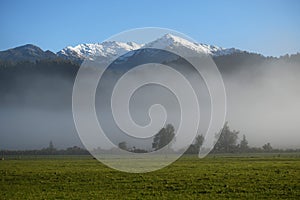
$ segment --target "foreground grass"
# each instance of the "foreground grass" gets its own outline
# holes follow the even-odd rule
[[[107,167],[88,156],[68,156],[61,157],[57,156],[47,157],[32,157],[22,158],[21,160],[15,159],[0,161],[0,199],[201,199],[224,198],[253,199],[300,199],[300,156],[296,154],[290,154],[283,156],[249,155],[244,157],[216,156],[211,156],[204,159],[198,159],[193,156],[185,156],[174,163],[170,166],[158,171],[144,174],[131,174],[116,171]]]

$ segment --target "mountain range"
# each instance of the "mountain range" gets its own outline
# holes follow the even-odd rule
[[[138,44],[134,42],[128,42],[106,41],[101,43],[87,44],[80,44],[74,47],[68,46],[64,48],[56,53],[54,53],[48,50],[44,51],[40,48],[31,44],[29,44],[4,51],[0,51],[0,60],[3,61],[17,62],[20,61],[32,61],[50,59],[61,58],[63,59],[81,62],[86,58],[97,55],[106,58],[111,58],[117,55],[121,55],[133,50],[136,50],[142,48],[157,48],[161,49],[182,47],[190,49],[200,53],[207,53],[214,57],[222,56],[237,53],[242,53],[243,51],[233,48],[223,48],[211,45],[202,44],[198,43],[194,43],[182,38],[169,34],[167,34],[151,42],[144,44]]]

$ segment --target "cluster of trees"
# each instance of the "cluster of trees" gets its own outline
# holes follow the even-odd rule
[[[247,140],[245,135],[243,135],[241,140],[238,142],[239,137],[238,136],[239,132],[235,130],[231,130],[226,122],[223,128],[216,136],[216,140],[218,138],[213,149],[210,153],[252,153],[275,152],[273,153],[282,152],[300,152],[300,149],[292,149],[282,150],[273,148],[270,143],[266,143],[261,147],[250,147]],[[0,151],[1,155],[65,155],[89,155],[90,153],[85,149],[75,146],[65,149],[57,150],[54,146],[51,140],[49,146],[45,148],[38,150],[20,150],[14,151],[4,150]],[[153,151],[158,150],[166,146],[171,149],[172,140],[175,136],[175,131],[174,127],[170,123],[164,127],[154,136],[152,146]],[[201,135],[197,135],[193,143],[189,147],[185,153],[188,154],[198,154],[201,147],[203,143],[205,138]],[[118,148],[128,151],[136,153],[146,153],[150,151],[142,149],[137,148],[133,146],[129,148],[124,140],[118,144]]]
[[[170,124],[168,124],[168,125],[160,130],[154,137],[152,145],[152,147],[155,151],[156,150],[160,149],[166,146],[168,146],[170,149],[171,141],[175,136],[175,131],[174,127]]]
[[[56,149],[54,146],[52,141],[50,141],[49,146],[46,148],[41,149],[37,150],[2,150],[1,152],[0,150],[2,158],[5,155],[89,155],[89,152],[85,149],[81,148],[77,146],[70,147],[66,149]]]
[[[237,144],[238,136],[239,132],[234,130],[230,130],[230,129],[227,122],[224,126],[223,129],[215,136],[219,138],[216,143],[213,150],[214,152],[231,153],[241,150],[241,149],[246,150],[248,147],[248,142],[246,139],[245,135],[243,135],[243,139],[240,144]]]
[[[216,136],[218,139],[211,153],[262,153],[266,152],[267,153],[272,152],[276,153],[277,152],[299,152],[300,150],[298,149],[289,149],[285,150],[279,149],[274,149],[269,142],[265,144],[261,147],[250,147],[247,140],[245,135],[243,135],[241,140],[238,143],[239,137],[239,131],[233,130],[230,129],[227,122],[226,122],[223,128]]]
[[[172,124],[167,124],[166,127],[164,127],[154,136],[152,146],[153,151],[159,150],[160,149],[166,146],[167,146],[169,150],[172,143],[172,140],[175,136],[175,129]],[[123,141],[118,144],[118,146],[119,148],[127,151],[138,153],[144,153],[149,152],[149,151],[142,149],[141,149],[134,147],[131,148],[127,147],[127,143],[124,141]]]
[[[134,145],[132,148],[128,148],[127,145],[127,144],[124,140],[122,143],[121,141],[118,145],[119,148],[123,150],[132,152],[137,153],[146,153],[148,152],[147,150],[136,148]]]
[[[197,135],[193,143],[194,144],[191,144],[185,153],[188,154],[198,154],[201,146],[202,146],[202,145],[204,141],[204,139],[203,135]]]
[[[279,151],[274,149],[273,149],[270,143],[268,143],[264,144],[261,148],[256,148],[248,146],[248,142],[245,135],[243,135],[241,140],[238,143],[239,136],[238,138],[239,131],[233,130],[230,129],[227,122],[226,122],[223,128],[216,136],[218,139],[216,143],[212,152],[215,153],[236,153],[257,152],[266,152]]]
[[[228,123],[226,122],[223,128],[220,132],[216,134],[216,142],[214,147],[211,153],[247,153],[280,152],[294,152],[300,150],[292,150],[290,149],[286,150],[274,149],[269,142],[260,147],[250,147],[247,140],[244,134],[239,142],[239,131],[233,130],[230,129]],[[175,136],[175,131],[174,127],[170,124],[168,124],[157,133],[154,137],[152,145],[153,150],[157,150],[162,148],[165,146],[172,146],[170,142]],[[185,153],[188,154],[198,154],[201,147],[204,141],[203,135],[198,134],[193,143],[189,147]],[[142,153],[147,152],[146,150],[133,148],[128,148],[126,142],[119,142],[119,148],[129,151],[138,153]]]

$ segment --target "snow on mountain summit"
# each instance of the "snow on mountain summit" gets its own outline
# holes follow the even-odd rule
[[[184,46],[184,47],[195,51],[201,53],[210,53],[209,49],[206,48],[196,43],[194,43],[180,37],[172,35],[173,34],[167,34],[162,37],[156,40],[145,45],[145,47],[153,48],[164,49],[171,47],[175,47]]]
[[[70,46],[67,47],[57,53],[59,56],[66,57],[70,56],[75,58],[84,59],[91,56],[95,56],[112,57],[117,55],[121,55],[125,53],[142,47],[142,45],[131,42],[123,43],[125,42],[108,41],[106,41],[102,43],[88,44],[81,44],[74,47]]]
[[[106,41],[102,43],[88,44],[81,44],[74,47],[70,46],[67,47],[58,52],[57,55],[65,58],[82,60],[91,56],[101,56],[109,58],[124,54],[130,51],[135,50],[142,48],[152,48],[163,49],[181,47],[187,48],[194,51],[201,53],[205,53],[209,54],[213,56],[218,56],[231,54],[237,52],[241,51],[233,48],[227,49],[215,46],[197,43],[192,42],[183,38],[170,34],[166,34],[161,37],[153,41],[146,44],[139,44],[132,42],[128,42]]]
[[[144,47],[155,48],[165,49],[169,47],[178,47],[182,46],[189,49],[193,50],[199,53],[204,53],[209,54],[213,56],[219,56],[231,54],[237,52],[241,52],[240,50],[232,48],[227,49],[216,46],[192,42],[183,38],[169,34],[167,34],[162,37],[156,40],[145,45]]]

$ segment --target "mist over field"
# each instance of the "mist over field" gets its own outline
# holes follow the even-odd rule
[[[227,119],[232,128],[240,131],[240,134],[244,134],[248,137],[249,145],[256,146],[261,146],[269,141],[274,146],[278,148],[299,148],[300,144],[300,86],[300,67],[299,63],[293,63],[284,60],[266,62],[251,66],[246,66],[234,73],[223,76],[226,87],[228,102],[228,108]]]
[[[250,146],[261,146],[269,141],[273,147],[282,148],[300,148],[300,132],[300,77],[299,58],[295,57],[291,58],[274,59],[257,57],[250,62],[232,57],[228,58],[224,57],[215,58],[216,63],[221,72],[225,85],[227,97],[227,115],[226,120],[231,128],[240,131],[239,137],[241,140],[243,133],[247,137]],[[66,68],[56,67],[57,63],[46,63],[14,66],[10,68],[1,68],[1,97],[0,132],[1,136],[0,145],[2,149],[32,149],[46,147],[51,140],[58,149],[76,145],[82,146],[74,125],[71,107],[72,88],[78,65],[67,63],[60,64]],[[146,125],[149,121],[148,110],[150,106],[156,103],[160,103],[165,106],[168,114],[167,123],[172,123],[177,130],[180,117],[179,106],[175,96],[163,87],[150,85],[142,87],[134,94],[130,103],[130,109],[132,117],[138,125]],[[112,140],[116,145],[122,141],[127,141],[131,146],[151,148],[152,137],[138,142],[123,135],[112,121],[111,114],[109,114],[109,104],[101,102],[110,97],[107,87],[100,87],[97,91],[96,103],[99,121],[109,133]],[[203,133],[207,128],[207,123],[210,116],[209,94],[201,77],[191,71],[187,71],[186,75],[190,81],[194,81],[194,85],[201,91],[200,104],[201,114],[200,129]],[[138,72],[136,76],[143,78],[147,73]],[[114,72],[109,75],[113,77],[119,72]],[[237,60],[228,64],[228,60]],[[53,66],[52,70],[47,69]],[[176,67],[180,68],[180,64]]]

